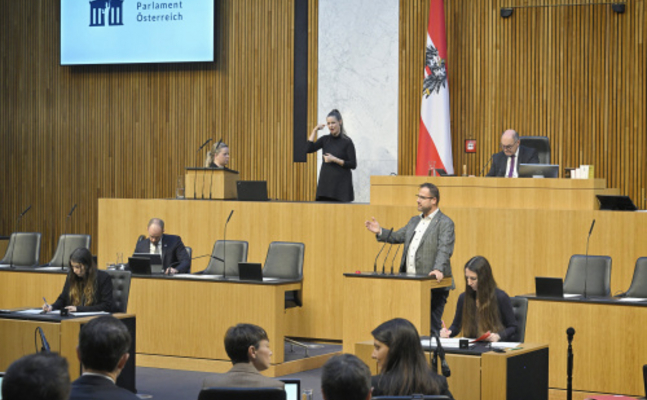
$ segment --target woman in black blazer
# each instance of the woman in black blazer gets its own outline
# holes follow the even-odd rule
[[[88,249],[84,248],[78,248],[70,255],[68,275],[62,292],[56,301],[53,305],[43,304],[43,310],[47,312],[54,310],[66,309],[71,312],[92,312],[99,311],[112,312],[113,302],[113,288],[110,276],[104,271],[98,270],[92,259],[92,255]]]

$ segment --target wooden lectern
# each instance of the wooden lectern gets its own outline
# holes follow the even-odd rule
[[[237,199],[237,184],[239,172],[227,169],[201,168],[186,168],[185,185],[186,199],[205,199],[209,200],[216,199]]]

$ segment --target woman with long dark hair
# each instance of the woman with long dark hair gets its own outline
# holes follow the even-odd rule
[[[517,323],[509,296],[503,291],[498,288],[493,276],[489,261],[480,255],[469,260],[465,267],[466,288],[464,293],[459,296],[453,323],[448,329],[443,328],[440,333],[441,337],[455,337],[462,331],[462,337],[477,338],[488,332],[492,333],[485,340],[493,342],[509,340],[515,333],[517,329]]]
[[[372,377],[373,396],[406,396],[414,394],[433,395],[445,395],[452,397],[445,378],[432,371],[427,362],[420,341],[418,332],[414,325],[406,319],[397,318],[385,322],[372,331],[374,339],[374,350],[371,358],[377,359],[379,374]]]
[[[316,195],[316,201],[329,201],[350,202],[354,201],[354,193],[351,170],[355,169],[357,165],[354,145],[344,128],[342,116],[338,110],[334,109],[327,115],[326,124],[321,124],[315,127],[308,138],[306,153],[312,153],[322,149],[322,156],[323,162],[321,167]],[[326,126],[330,130],[330,135],[321,136],[317,141],[317,132]]]
[[[66,309],[71,312],[85,312],[102,311],[111,312],[113,304],[113,288],[110,276],[104,271],[98,270],[92,258],[91,252],[85,248],[78,248],[70,254],[68,275],[62,292],[56,301],[51,305],[43,304],[43,310],[47,312],[54,310]]]

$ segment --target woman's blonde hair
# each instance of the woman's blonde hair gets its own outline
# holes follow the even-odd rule
[[[214,161],[214,160],[217,155],[226,148],[228,148],[228,145],[224,143],[220,142],[218,143],[213,144],[211,149],[207,154],[205,162],[205,167],[209,168]]]

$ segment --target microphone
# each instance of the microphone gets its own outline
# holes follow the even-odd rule
[[[388,250],[383,263],[382,270],[382,275],[385,275],[385,265],[387,261],[389,255],[393,245],[393,243],[391,243]]]
[[[376,275],[377,273],[377,261],[379,257],[379,256],[385,247],[393,232],[393,228],[392,227],[386,239],[384,244],[378,253],[375,259],[374,264],[374,270],[373,274]]]
[[[63,238],[63,245],[61,259],[61,270],[65,270],[65,253],[66,241],[67,231],[68,221],[77,207],[77,204],[74,204],[72,208],[66,218],[65,222],[65,226]]]
[[[199,148],[197,152],[200,152],[211,140],[212,142],[212,138],[210,138],[204,142]]]
[[[223,242],[224,240],[223,257],[223,261],[222,259],[223,265],[223,275],[222,279],[224,280],[228,279],[226,277],[226,243],[227,245],[226,238],[227,226],[234,212],[234,210],[232,209],[226,221],[224,229],[224,237]]]
[[[573,363],[574,358],[572,350],[572,342],[575,331],[572,327],[569,327],[566,332],[567,334],[568,345],[567,354],[567,400],[572,400],[572,385]]]
[[[47,341],[43,331],[41,328],[42,327],[37,327],[37,332],[38,330],[41,340],[42,346],[40,351],[42,352],[49,353],[50,351],[50,347]]]
[[[20,214],[19,218],[22,218],[32,207],[32,205],[30,205]]]
[[[494,156],[494,153],[489,159],[487,163],[486,163],[482,169],[479,174],[479,176],[483,176],[483,174],[488,165],[490,164]]]
[[[390,275],[394,275],[394,261],[397,255],[402,244],[399,244],[397,248],[394,256],[392,260],[391,267]]]
[[[587,291],[588,269],[588,256],[589,242],[595,223],[595,219],[593,219],[587,239],[585,258],[585,272],[584,293],[584,298],[587,298]]]
[[[32,205],[29,205],[19,216],[17,219],[14,231],[16,234],[19,227],[20,222],[22,218],[32,207]],[[13,264],[14,255],[15,243],[17,240],[17,236],[15,236],[13,241],[11,251],[11,255],[10,259],[9,268],[15,268]]]

